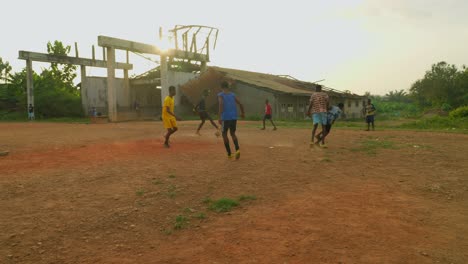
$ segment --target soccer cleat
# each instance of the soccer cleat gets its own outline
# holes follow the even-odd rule
[[[240,157],[240,150],[237,150],[235,154],[235,157],[237,161]]]
[[[235,156],[232,154],[228,154],[227,158],[228,156],[228,159],[231,159]]]

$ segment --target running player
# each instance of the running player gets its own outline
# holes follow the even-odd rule
[[[219,129],[218,127],[209,114],[206,110],[206,98],[209,94],[209,90],[204,90],[202,96],[202,97],[198,104],[194,107],[195,111],[197,111],[201,120],[201,122],[196,132],[197,135],[201,135],[200,131],[204,124],[206,119],[208,119],[211,123],[217,130],[218,131],[214,134],[219,137]]]
[[[240,150],[239,146],[238,139],[235,133],[236,132],[237,122],[238,117],[237,114],[237,105],[239,105],[241,112],[241,116],[243,119],[245,115],[243,106],[233,92],[229,91],[229,85],[226,81],[222,81],[221,87],[223,91],[218,94],[219,108],[219,122],[222,126],[222,134],[224,142],[225,147],[227,152],[228,158],[233,158],[231,151],[229,139],[227,134],[229,130],[236,151],[235,154],[235,158],[238,159],[240,158]]]
[[[170,86],[169,89],[169,96],[166,96],[163,107],[162,112],[162,119],[164,127],[165,128],[167,129],[167,134],[166,132],[164,145],[167,149],[168,148],[170,147],[169,142],[170,136],[175,133],[178,129],[176,121],[181,119],[177,117],[174,112],[174,97],[176,94],[176,90],[174,86]]]

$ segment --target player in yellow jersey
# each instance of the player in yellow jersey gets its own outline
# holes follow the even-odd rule
[[[162,111],[162,118],[164,126],[167,130],[165,137],[164,147],[168,148],[170,147],[169,142],[170,136],[176,132],[178,130],[176,120],[180,120],[181,119],[177,117],[174,112],[174,97],[176,94],[176,90],[174,86],[170,86],[169,89],[169,96],[166,96],[163,106]]]

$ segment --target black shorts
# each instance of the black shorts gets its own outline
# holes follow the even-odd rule
[[[266,119],[271,120],[272,118],[272,116],[270,114],[265,114],[264,117],[265,120],[268,120]]]
[[[237,125],[237,120],[225,120],[223,121],[222,122],[222,133],[227,133],[229,129],[232,133],[236,131]]]
[[[199,116],[201,120],[210,119],[211,119],[211,118],[208,113],[209,112],[203,111],[201,112],[199,112]]]
[[[366,122],[369,123],[373,123],[374,121],[374,115],[369,115],[371,116],[366,116]]]

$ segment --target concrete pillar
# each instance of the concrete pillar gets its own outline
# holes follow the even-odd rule
[[[169,91],[168,91],[170,84],[169,85],[168,74],[168,69],[167,56],[165,55],[161,55],[160,58],[160,68],[161,74],[160,72],[161,84],[161,106],[162,104],[163,106],[165,97],[169,95]]]
[[[80,92],[82,104],[83,112],[84,110],[84,114],[86,117],[89,113],[88,97],[87,94],[88,90],[86,74],[86,66],[81,65],[80,67],[81,79],[81,85]]]
[[[27,83],[27,110],[28,108],[31,103],[33,107],[34,105],[34,96],[33,81],[33,77],[32,60],[28,59],[27,61],[26,59],[26,65],[27,75],[26,79]]]
[[[201,64],[201,68],[200,72],[202,73],[206,71],[207,69],[207,62],[206,61],[202,61]]]
[[[108,113],[108,117],[110,122],[116,122],[117,120],[117,97],[115,85],[115,49],[111,47],[110,47],[108,48],[107,49],[107,76],[108,74],[107,81],[107,93]]]
[[[130,85],[129,81],[128,70],[123,70],[124,76],[124,81],[123,85],[125,102],[126,106],[128,106],[130,111],[132,108],[132,100],[130,92]]]

